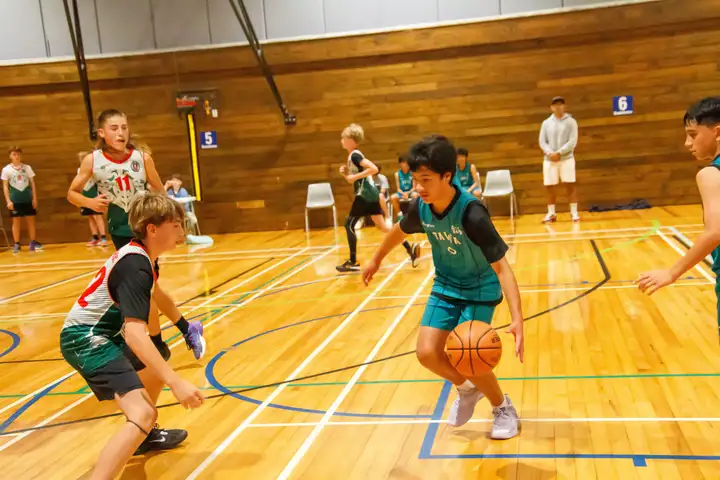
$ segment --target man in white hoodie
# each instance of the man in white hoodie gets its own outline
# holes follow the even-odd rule
[[[565,113],[565,98],[557,96],[552,99],[551,104],[552,115],[543,122],[539,137],[539,144],[544,154],[543,170],[544,184],[547,188],[548,200],[548,212],[543,221],[549,223],[557,220],[555,207],[556,197],[556,186],[561,182],[567,186],[567,193],[570,204],[571,217],[573,222],[578,222],[580,219],[577,208],[577,200],[574,150],[578,139],[578,125],[575,119],[569,114]]]

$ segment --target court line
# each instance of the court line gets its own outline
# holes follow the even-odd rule
[[[54,383],[60,381],[62,381],[78,372],[74,370],[73,371],[41,388],[26,397],[24,397],[4,408],[0,410],[0,414],[25,400],[26,399],[50,386]],[[36,428],[45,425],[59,416],[85,401],[94,395],[89,393],[75,402],[69,407],[52,416],[32,428]],[[11,441],[0,446],[0,452],[1,452],[13,444],[16,443],[32,433],[32,431],[28,431],[15,438]],[[183,339],[169,345],[171,349],[183,342]],[[285,263],[288,259],[284,259],[266,270]],[[210,322],[204,326],[208,327],[215,322]],[[319,257],[312,261],[316,261],[323,257]],[[253,278],[261,273],[259,273],[250,278]],[[326,254],[331,252],[333,250],[329,250]],[[247,279],[246,278],[245,283],[251,279]]]
[[[10,346],[4,351],[0,353],[0,358],[12,352],[20,343],[20,336],[13,332],[6,330],[0,329],[0,333],[6,334],[11,338],[12,342]]]
[[[654,422],[671,423],[698,423],[702,422],[713,423],[720,423],[720,417],[576,417],[564,418],[560,417],[540,418],[532,418],[522,417],[522,423],[650,423]],[[248,428],[283,428],[329,426],[372,426],[395,425],[413,425],[446,424],[448,419],[411,419],[407,420],[342,421],[314,422],[298,422],[251,424]],[[489,419],[471,419],[468,423],[488,424],[494,421]]]
[[[326,337],[324,341],[313,350],[305,359],[286,379],[288,382],[297,377],[339,334],[364,308],[369,302],[402,268],[409,260],[405,259],[377,286],[369,296],[365,298],[347,318]],[[197,478],[230,444],[236,438],[243,432],[282,391],[287,387],[287,383],[283,383],[276,388],[244,421],[219,445],[213,451],[186,479],[191,480]]]
[[[367,363],[374,359],[411,307],[422,291],[433,277],[434,269],[430,269],[428,274],[393,321],[388,327],[364,361],[365,365],[358,368],[330,407],[288,463],[278,477],[279,480],[284,480],[288,478],[312,446],[326,424],[334,414],[348,395],[355,384],[364,373],[367,368]]]
[[[671,231],[684,246],[689,249],[694,245],[694,242],[692,241],[682,233],[674,227],[668,227]],[[705,260],[709,265],[713,265],[713,259],[711,255],[706,255]],[[694,232],[689,232],[692,233]]]
[[[682,257],[687,253],[683,251],[676,245],[664,234],[659,230],[656,233],[674,250]],[[700,264],[696,264],[694,268],[699,272],[707,279],[710,284],[715,284],[716,279],[711,276]]]
[[[93,271],[71,277],[67,279],[52,283],[41,287],[37,287],[25,292],[20,293],[0,300],[0,305],[5,304],[13,300],[16,300],[37,293],[48,290],[67,283],[89,276],[93,276],[97,273],[95,269]]]

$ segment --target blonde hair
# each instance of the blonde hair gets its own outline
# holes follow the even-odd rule
[[[147,227],[152,224],[158,227],[167,222],[177,222],[184,223],[185,213],[183,206],[163,193],[148,192],[143,195],[139,195],[132,200],[128,211],[129,224],[135,236],[139,239],[144,239],[147,235]]]
[[[139,140],[139,137],[131,133],[128,138],[127,147],[138,150],[145,154],[149,155],[153,154],[150,148],[145,142]],[[112,117],[119,116],[127,118],[126,114],[117,109],[107,109],[100,113],[97,122],[97,128],[103,128],[106,122]],[[106,140],[100,136],[98,136],[95,146],[96,149],[104,150],[106,147]]]
[[[357,143],[359,143],[364,140],[364,130],[360,125],[353,123],[346,127],[342,132],[341,137],[345,138],[349,138],[353,140]]]

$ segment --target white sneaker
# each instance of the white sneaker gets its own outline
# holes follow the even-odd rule
[[[557,218],[556,214],[547,213],[542,222],[545,223],[551,223],[556,221],[558,219]]]
[[[572,222],[576,222],[574,223],[580,222],[580,218],[579,214],[575,214],[571,215]]]
[[[519,416],[508,395],[506,393],[504,406],[493,408],[493,412],[494,418],[490,436],[493,439],[506,440],[514,437],[518,434],[520,423]]]
[[[475,406],[484,396],[480,391],[475,388],[468,390],[457,389],[458,394],[450,409],[448,419],[448,423],[450,426],[457,427],[464,425],[472,418]]]

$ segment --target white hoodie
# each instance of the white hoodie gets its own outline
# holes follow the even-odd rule
[[[578,138],[578,125],[575,119],[571,115],[566,113],[563,117],[559,119],[553,114],[542,123],[539,139],[539,144],[545,155],[545,160],[549,161],[549,155],[553,153],[560,153],[562,160],[574,159],[574,149],[576,146]]]

